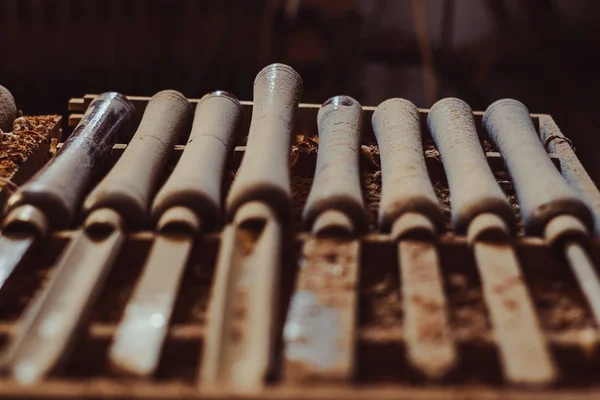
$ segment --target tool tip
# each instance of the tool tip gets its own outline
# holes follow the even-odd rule
[[[40,380],[43,376],[44,372],[39,364],[31,360],[27,360],[17,364],[13,366],[12,371],[13,378],[18,382],[23,385],[30,385],[34,384]]]

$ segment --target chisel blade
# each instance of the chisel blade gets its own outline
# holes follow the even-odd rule
[[[581,289],[585,296],[596,321],[600,323],[600,282],[597,275],[595,267],[589,255],[582,245],[576,242],[570,242],[565,244],[564,249],[565,258],[566,258]]]
[[[557,372],[546,341],[538,321],[532,301],[525,284],[516,255],[510,244],[502,241],[492,242],[476,241],[474,245],[474,255],[482,282],[484,298],[489,311],[505,375],[513,383],[529,385],[542,385],[552,383],[557,377]]]
[[[214,387],[224,385],[235,391],[259,391],[265,384],[265,380],[270,370],[273,357],[276,323],[278,285],[282,240],[282,227],[271,209],[262,203],[250,202],[243,206],[236,215],[236,220],[224,230],[219,255],[215,281],[209,309],[209,322],[205,342],[201,376],[201,384]]]
[[[194,242],[194,237],[188,234],[159,234],[154,243],[145,266],[134,293],[126,308],[125,313],[115,335],[109,354],[109,359],[113,368],[121,373],[139,376],[148,376],[154,373],[158,365],[161,349],[168,330],[168,324],[171,316],[183,273],[187,264],[188,258]]]
[[[125,239],[125,234],[119,227],[99,235],[91,235],[84,230],[78,231],[59,260],[50,281],[26,311],[12,338],[4,349],[0,363],[1,367],[6,370],[19,382],[25,384],[32,384],[43,378],[54,370],[73,341],[78,329],[85,320],[85,315],[96,297]]]
[[[0,237],[0,289],[4,286],[5,282],[28,252],[31,248],[36,240],[36,235],[33,233],[6,233]]]
[[[438,253],[435,243],[427,240],[410,240],[402,239],[398,245],[398,251],[403,300],[405,307],[405,339],[409,361],[416,368],[431,379],[441,379],[446,375],[456,366],[458,359],[456,345],[451,334],[447,312],[447,302],[445,297]]]
[[[357,293],[360,252],[360,240],[324,237],[309,239],[304,245],[302,258],[300,262],[296,288],[292,297],[283,335],[284,347],[284,374],[286,380],[307,382],[321,380],[347,381],[353,378],[355,370],[355,343],[357,316]]]

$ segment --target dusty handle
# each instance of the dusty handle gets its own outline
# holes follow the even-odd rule
[[[111,208],[118,212],[127,222],[130,228],[138,227],[144,222],[150,200],[161,173],[172,150],[180,135],[189,128],[192,115],[192,106],[181,93],[169,90],[156,93],[149,102],[143,116],[138,129],[125,150],[115,165],[104,179],[97,185],[84,202],[84,211],[88,213],[97,208]]]
[[[231,148],[234,136],[242,117],[242,107],[236,97],[228,93],[219,91],[211,93],[203,97],[197,105],[191,133],[185,149],[175,169],[165,184],[157,194],[153,203],[152,212],[154,219],[158,219],[167,209],[176,206],[184,206],[194,211],[201,220],[204,229],[209,230],[214,228],[219,215],[221,204],[221,185],[226,158]]]
[[[51,226],[55,229],[66,228],[77,211],[80,202],[91,181],[97,165],[105,161],[120,133],[130,129],[135,116],[135,108],[125,97],[118,93],[110,92],[98,96],[90,105],[76,128],[57,154],[48,164],[10,197],[7,203],[7,213],[19,206],[25,204],[33,205],[42,211],[50,221]]]
[[[231,219],[239,207],[247,202],[255,200],[266,203],[274,208],[279,218],[286,222],[290,217],[290,192],[289,159],[294,116],[302,92],[302,80],[298,73],[285,64],[273,64],[266,67],[258,73],[254,83],[254,100],[252,117],[246,151],[236,178],[230,190],[227,200],[227,215]]]
[[[483,118],[483,124],[490,137],[503,156],[512,179],[518,196],[523,220],[527,233],[537,235],[542,234],[547,223],[556,216],[563,214],[573,215],[581,220],[589,229],[593,231],[593,219],[591,211],[575,191],[562,177],[551,161],[538,136],[527,108],[520,102],[510,99],[498,100],[487,108]]]
[[[515,216],[507,198],[498,185],[489,166],[478,137],[471,108],[464,102],[455,98],[447,98],[437,102],[430,111],[427,121],[431,135],[441,155],[450,190],[452,210],[452,228],[459,233],[465,233],[472,220],[481,213],[490,213],[499,216],[507,225],[512,232],[515,228]]]
[[[319,148],[314,180],[303,213],[304,222],[307,228],[311,227],[318,216],[326,210],[337,210],[343,212],[354,224],[358,231],[364,230],[366,226],[366,217],[360,184],[359,159],[363,118],[362,106],[350,96],[337,96],[329,99],[321,107],[317,116],[319,135]]]
[[[404,99],[394,98],[385,101],[378,106],[373,114],[372,121],[373,128],[379,147],[381,162],[382,184],[382,192],[379,213],[379,219],[380,229],[384,232],[390,232],[393,223],[404,214],[413,212],[425,215],[436,227],[441,232],[444,227],[444,220],[440,205],[432,186],[427,169],[425,160],[420,127],[419,111],[414,104]]]
[[[12,95],[8,89],[0,85],[0,131],[8,132],[12,131],[13,123],[16,118],[18,113],[14,97]]]

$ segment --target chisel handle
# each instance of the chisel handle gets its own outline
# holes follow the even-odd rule
[[[321,107],[318,113],[317,118],[319,137],[319,148],[314,179],[303,213],[303,220],[306,227],[310,229],[317,217],[327,210],[337,210],[345,214],[353,223],[356,230],[360,232],[366,228],[366,215],[360,182],[359,159],[363,121],[363,111],[361,105],[355,100],[348,96],[336,96],[327,100]]]
[[[160,175],[179,136],[189,129],[193,113],[192,106],[182,94],[176,91],[166,90],[155,94],[150,100],[137,130],[127,147],[115,165],[99,184],[93,190],[84,201],[84,210],[87,215],[97,208],[108,208],[115,210],[125,219],[127,228],[134,229],[142,225],[146,218],[149,204]]]
[[[567,214],[577,217],[592,231],[593,227],[593,219],[591,211],[577,193],[564,179],[551,161],[538,136],[526,106],[516,100],[504,99],[496,102],[489,106],[483,117],[483,124],[491,139],[499,150],[505,161],[516,191],[526,232],[533,235],[541,235],[548,222],[558,215]]]
[[[98,165],[105,161],[120,133],[130,130],[135,117],[135,108],[123,95],[112,92],[102,94],[92,101],[81,120],[71,135],[53,159],[41,170],[7,200],[7,213],[22,205],[31,205],[39,209],[49,219],[51,228],[58,229],[67,227],[77,212],[79,204],[89,185]]]
[[[382,191],[379,212],[379,224],[382,232],[389,232],[396,221],[403,215],[407,213],[418,213],[427,217],[440,232],[444,229],[444,220],[441,208],[433,188],[427,169],[424,154],[418,108],[412,103],[402,98],[394,98],[385,101],[378,106],[372,115],[372,125],[379,147],[381,163],[382,183]]]
[[[499,186],[490,168],[478,137],[471,108],[462,100],[454,98],[447,98],[439,101],[431,108],[427,121],[430,132],[435,144],[441,155],[450,190],[452,210],[452,227],[457,233],[464,234],[473,219],[482,213],[498,215],[510,229],[514,233],[516,222],[514,213],[505,195]]]
[[[231,188],[226,202],[228,218],[231,219],[242,204],[252,201],[264,202],[273,208],[281,221],[290,221],[290,195],[289,158],[294,117],[302,91],[302,78],[292,67],[282,64],[273,64],[266,67],[258,73],[254,82],[254,99],[252,116],[246,150],[236,177]]]
[[[18,111],[16,105],[14,97],[8,89],[1,85],[0,86],[0,130],[7,132],[12,131],[13,123],[17,116]]]
[[[205,95],[197,104],[191,133],[184,151],[174,170],[165,184],[155,197],[152,209],[153,219],[158,220],[167,209],[177,206],[184,206],[195,212],[200,219],[204,230],[210,230],[215,228],[219,217],[221,205],[221,188],[223,173],[227,156],[232,147],[233,139],[242,117],[242,107],[237,98],[226,92],[218,91]]]

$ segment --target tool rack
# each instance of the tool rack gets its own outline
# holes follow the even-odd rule
[[[0,378],[0,398],[184,398],[389,399],[455,399],[526,398],[557,399],[600,395],[600,338],[599,331],[566,263],[538,238],[518,235],[514,242],[541,324],[559,369],[560,378],[552,388],[513,387],[504,381],[487,311],[483,299],[477,270],[465,238],[447,232],[438,240],[452,333],[458,345],[460,361],[455,371],[441,382],[430,382],[408,366],[403,342],[403,314],[395,245],[387,235],[378,234],[375,224],[379,193],[378,153],[370,121],[375,107],[364,107],[365,118],[361,164],[364,192],[370,214],[370,230],[362,239],[358,311],[356,378],[352,383],[324,382],[299,385],[290,383],[276,374],[262,393],[232,395],[224,388],[207,391],[197,384],[210,288],[219,244],[219,233],[208,234],[196,243],[180,291],[156,376],[149,380],[121,377],[109,369],[106,360],[107,350],[151,245],[154,234],[150,229],[131,233],[90,316],[82,339],[59,373],[35,386],[22,386],[6,378]],[[4,341],[28,303],[52,272],[51,267],[72,235],[72,230],[55,232],[47,243],[37,248],[9,279],[0,294],[0,343]],[[309,235],[300,228],[300,212],[308,194],[316,160],[316,145],[309,140],[293,145],[291,167],[294,219],[284,253],[285,259],[282,267],[280,324],[283,325],[296,274],[299,249]],[[568,181],[583,193],[595,214],[596,221],[600,219],[600,194],[575,155],[572,146],[549,115],[535,114],[532,119],[554,162]],[[243,101],[244,115],[238,142],[228,164],[224,185],[227,189],[244,153],[244,135],[248,132],[252,103]],[[317,135],[316,118],[319,105],[301,104],[297,111],[294,132],[307,138]],[[440,195],[447,186],[439,154],[426,143],[426,159],[431,179]],[[514,195],[500,155],[486,142],[486,156],[497,178],[514,203]],[[70,100],[68,126],[75,127],[94,95]],[[167,171],[171,171],[185,147],[182,143],[174,148]],[[600,241],[593,240],[591,254],[597,266],[600,259]],[[149,98],[129,97],[141,114]],[[127,144],[116,144],[113,149],[113,164]],[[425,134],[427,110],[420,110],[422,130]],[[480,130],[482,112],[475,112],[475,121]]]

